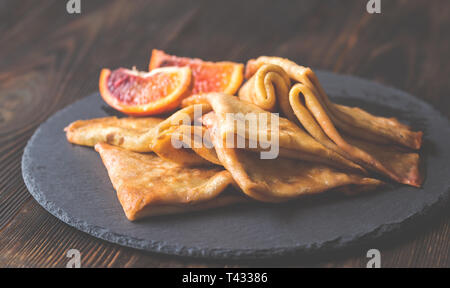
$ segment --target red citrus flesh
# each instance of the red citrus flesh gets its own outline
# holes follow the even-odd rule
[[[194,58],[181,57],[169,55],[162,51],[153,49],[149,69],[151,71],[156,68],[173,66],[182,67],[187,66],[191,68],[193,77],[193,83],[192,94],[206,93],[211,92],[220,92],[234,95],[242,84],[243,78],[243,64],[231,62],[209,62]]]
[[[103,98],[109,105],[122,112],[131,115],[152,115],[170,111],[178,107],[182,99],[189,94],[191,77],[191,72],[189,68],[180,68],[172,67],[168,68],[155,69],[151,72],[142,72],[121,68],[112,71],[107,68],[102,70],[99,82],[100,91]]]

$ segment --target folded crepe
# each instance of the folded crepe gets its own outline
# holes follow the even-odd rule
[[[156,118],[126,118],[106,117],[87,120],[79,120],[72,123],[64,129],[66,133],[67,140],[72,143],[92,147],[99,142],[103,142],[124,148],[131,151],[142,152],[151,152],[150,145],[154,137],[152,129],[162,122],[164,119]]]
[[[387,176],[400,183],[416,186],[420,186],[422,182],[422,178],[419,171],[419,157],[418,153],[411,152],[391,144],[381,144],[368,140],[355,137],[341,133],[336,128],[333,122],[327,115],[319,101],[309,88],[302,84],[295,84],[292,88],[290,94],[290,99],[291,105],[300,122],[311,135],[325,146],[368,169]]]
[[[267,111],[274,112],[282,111],[287,112],[284,116],[292,121],[296,120],[295,116],[290,108],[288,96],[291,85],[291,81],[288,74],[279,66],[271,64],[263,64],[257,71],[240,89],[238,95],[240,99],[254,104]]]
[[[258,153],[251,152],[235,148],[228,148],[223,134],[219,132],[221,126],[220,121],[213,111],[207,115],[209,129],[218,157],[223,165],[231,174],[236,182],[244,193],[250,197],[262,202],[279,202],[284,201],[301,196],[321,193],[327,191],[340,191],[354,194],[359,192],[372,190],[384,183],[379,180],[365,177],[354,173],[342,172],[322,164],[280,157],[276,159],[260,159]]]
[[[248,197],[265,202],[281,202],[301,196],[331,191],[353,194],[374,189],[385,183],[369,177],[365,168],[386,175],[399,182],[419,186],[422,180],[418,171],[419,155],[406,149],[420,149],[422,133],[413,131],[396,120],[374,116],[358,108],[352,108],[332,103],[324,92],[313,72],[286,59],[271,57],[261,57],[248,62],[247,71],[248,80],[239,92],[239,97],[218,93],[195,95],[183,100],[183,108],[164,120],[157,118],[122,118],[110,117],[76,121],[65,128],[68,141],[80,145],[93,146],[99,152],[127,218],[133,220],[155,215],[167,214],[206,209],[246,201]],[[278,153],[274,159],[261,159],[262,154],[271,150],[275,144]],[[282,112],[283,118],[272,112]],[[230,186],[237,187],[241,194]],[[233,146],[229,146],[231,137]],[[243,142],[245,147],[238,147]]]
[[[95,145],[95,149],[99,153],[106,168],[113,186],[127,218],[132,221],[149,216],[200,210],[227,205],[233,203],[245,201],[245,197],[239,194],[230,192],[227,187],[234,182],[230,173],[221,167],[199,167],[193,168],[178,165],[159,157],[152,153],[147,154],[137,153],[101,142]]]
[[[152,151],[162,158],[175,163],[188,166],[205,165],[210,165],[212,164],[221,165],[210,139],[206,127],[202,126],[200,119],[195,119],[195,117],[201,118],[202,114],[211,110],[210,105],[199,105],[197,106],[189,106],[176,112],[158,125],[153,132],[154,138],[150,147]],[[194,114],[199,112],[199,116]]]
[[[272,137],[278,137],[276,145],[279,150],[279,155],[288,158],[298,159],[328,165],[337,168],[362,173],[366,172],[362,167],[347,159],[318,142],[309,135],[301,128],[287,119],[266,111],[251,103],[245,102],[234,96],[218,93],[209,93],[207,94],[195,95],[185,99],[182,105],[190,105],[201,104],[206,107],[211,106],[204,111],[213,110],[218,121],[218,130],[222,137],[228,140],[232,139],[237,142],[241,137],[246,141],[245,150],[263,151],[273,144]],[[256,117],[257,127],[249,127],[249,120],[250,115]],[[250,149],[249,141],[256,142],[256,147]],[[235,115],[235,117],[230,117],[230,115]]]
[[[307,130],[312,137],[328,148],[372,171],[385,175],[398,182],[414,186],[420,186],[423,180],[419,168],[420,160],[418,154],[400,147],[419,149],[421,145],[422,133],[411,131],[409,127],[392,118],[376,117],[358,108],[353,108],[335,104],[330,101],[312,70],[298,65],[286,59],[262,56],[255,60],[249,60],[246,75],[250,76],[264,67],[268,63],[282,67],[291,78],[301,83],[294,84],[290,90],[288,97],[290,105],[280,107],[286,115],[294,114],[303,127]],[[287,95],[278,93],[279,98]],[[287,101],[279,99],[280,103]]]
[[[140,118],[120,119],[113,117],[74,122],[65,130],[72,142],[90,145],[96,142],[95,149],[99,152],[127,218],[132,221],[150,216],[199,210],[222,206],[233,203],[248,201],[246,195],[263,202],[279,202],[305,195],[319,193],[330,190],[357,193],[364,190],[370,190],[384,183],[380,181],[362,176],[365,170],[316,141],[299,127],[288,120],[277,116],[249,103],[240,100],[234,96],[216,93],[212,93],[194,97],[186,102],[193,101],[200,104],[202,114],[196,115],[196,110],[199,106],[190,105],[182,109],[163,121]],[[259,142],[255,149],[228,148],[224,142],[230,134],[246,139],[246,146],[254,134],[270,134],[256,138],[271,140],[271,123],[275,119],[280,125],[276,127],[280,142],[280,157],[270,160],[263,160],[258,156],[265,148]],[[268,126],[258,124],[256,130],[238,130],[239,123],[226,117],[228,113],[246,115],[253,113],[269,120]],[[152,151],[156,153],[137,153],[130,150]],[[234,186],[245,193],[239,193],[230,186]],[[102,142],[105,139],[116,146]],[[176,147],[178,142],[187,146]],[[84,133],[86,137],[76,136]]]
[[[152,150],[160,157],[178,164],[187,166],[210,165],[222,165],[218,158],[210,138],[207,128],[203,126],[180,125],[171,127],[158,135],[153,142],[152,146]]]
[[[245,74],[246,78],[250,78],[262,66],[266,64],[271,64],[279,66],[289,75],[291,79],[303,84],[311,89],[324,108],[330,118],[337,127],[352,136],[382,144],[395,144],[418,150],[421,146],[423,133],[411,131],[409,127],[399,122],[394,118],[377,117],[361,109],[349,107],[332,103],[325,92],[313,71],[309,68],[301,66],[287,59],[276,57],[262,56],[255,59],[249,60],[247,64]]]

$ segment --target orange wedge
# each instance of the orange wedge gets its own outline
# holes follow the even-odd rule
[[[212,92],[220,92],[233,95],[236,93],[243,81],[243,75],[244,65],[239,63],[231,62],[209,62],[194,58],[179,57],[166,54],[164,51],[153,49],[149,67],[150,71],[159,67],[175,66],[182,67],[187,66],[191,68],[193,77],[193,83],[192,94],[196,94]]]
[[[139,116],[160,114],[174,110],[180,105],[182,99],[191,93],[191,71],[189,67],[168,67],[156,69],[150,72],[142,72],[121,68],[112,71],[108,69],[103,69],[100,74],[99,87],[101,95],[105,102],[114,108],[126,114],[134,116]]]

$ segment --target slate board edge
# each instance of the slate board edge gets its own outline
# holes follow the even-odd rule
[[[34,140],[40,132],[40,126],[32,136],[25,147],[22,159],[22,175],[27,188],[35,200],[45,209],[51,214],[67,224],[94,237],[100,238],[109,242],[133,248],[170,255],[212,258],[235,259],[242,259],[265,258],[276,257],[299,252],[309,254],[321,251],[339,249],[358,245],[359,242],[373,240],[383,235],[387,237],[393,232],[403,226],[407,226],[415,222],[416,218],[429,214],[429,212],[444,206],[450,201],[450,187],[447,187],[447,191],[437,201],[430,205],[425,206],[421,211],[407,216],[401,221],[383,224],[374,229],[345,237],[339,237],[333,240],[328,241],[311,245],[303,245],[284,248],[282,247],[262,250],[248,249],[239,250],[219,249],[201,249],[194,247],[185,247],[181,245],[174,245],[168,244],[163,241],[153,241],[145,239],[140,239],[115,233],[103,228],[72,217],[58,207],[52,202],[47,200],[36,191],[32,175],[30,169],[32,165],[28,165],[29,159],[29,148]],[[332,74],[347,78],[366,82],[406,94],[411,95],[407,93],[392,87],[374,82],[355,76],[339,74],[323,71],[319,73]],[[53,117],[65,112],[71,105],[84,99],[83,98],[58,111],[41,124],[42,126]],[[443,118],[449,119],[428,103],[418,98],[423,104],[429,106],[434,110],[438,112]],[[95,237],[91,231],[96,231]]]

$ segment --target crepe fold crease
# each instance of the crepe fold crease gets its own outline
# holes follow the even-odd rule
[[[250,60],[247,65],[246,76],[252,78],[262,69],[268,65],[277,65],[283,69],[293,81],[298,81],[290,89],[288,95],[278,93],[277,97],[287,97],[289,105],[279,106],[285,115],[295,115],[297,119],[313,138],[331,150],[367,169],[386,176],[400,183],[416,186],[421,186],[423,179],[419,168],[420,162],[419,155],[410,149],[420,149],[423,133],[413,131],[407,126],[392,118],[377,117],[359,108],[349,107],[332,103],[322,87],[315,74],[311,69],[296,64],[289,60],[277,57],[262,56],[254,60]],[[276,99],[281,103],[286,102],[286,99]]]
[[[265,110],[272,112],[277,112],[278,109],[283,112],[285,117],[292,121],[295,121],[295,116],[289,108],[288,94],[291,85],[291,81],[288,74],[279,66],[271,64],[263,64],[257,71],[240,89],[238,95],[241,100],[250,102]]]
[[[178,111],[173,114],[154,128],[154,138],[151,145],[151,149],[162,158],[178,164],[192,166],[213,164],[222,165],[218,159],[213,146],[210,140],[208,131],[205,127],[201,125],[200,119],[195,119],[196,108],[199,116],[211,110],[210,105],[202,104],[204,105],[189,106]]]

